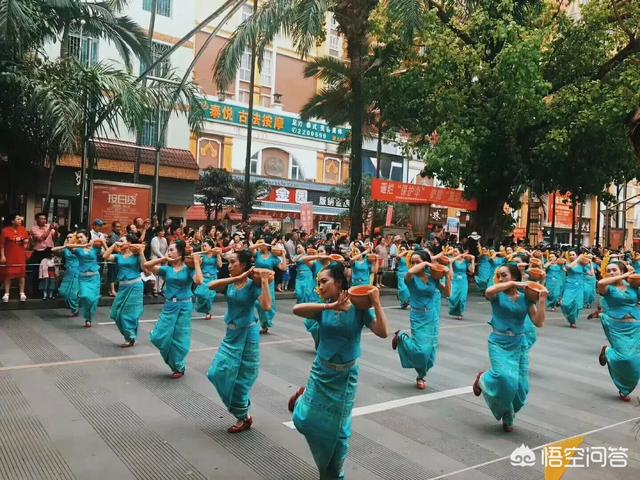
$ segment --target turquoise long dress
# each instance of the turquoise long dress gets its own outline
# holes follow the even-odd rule
[[[529,390],[529,346],[525,333],[525,320],[528,316],[528,310],[531,304],[523,293],[519,292],[518,300],[512,300],[507,293],[501,292],[491,301],[492,311],[492,318],[489,323],[493,328],[493,332],[489,335],[488,346],[491,368],[481,376],[480,385],[486,402],[496,419],[511,427],[514,421],[515,415],[526,403]]]
[[[563,267],[556,264],[552,264],[547,269],[547,273],[546,286],[549,292],[548,297],[548,304],[551,308],[555,308],[559,304],[563,294],[566,275]]]
[[[68,307],[75,316],[79,310],[79,261],[77,256],[69,249],[64,249],[63,251],[65,270],[63,278],[58,290],[60,297],[66,301]]]
[[[489,260],[492,268],[490,277],[487,284],[487,288],[495,284],[495,274],[499,268],[507,263],[506,259],[503,257],[496,257]]]
[[[98,260],[99,250],[94,248],[87,249],[83,248],[75,248],[74,253],[78,260],[79,264],[78,268],[79,274],[79,288],[78,299],[81,312],[86,323],[91,324],[92,320],[95,315],[100,299],[100,277]]]
[[[270,283],[270,287],[272,302],[272,311],[264,311],[258,302],[255,302],[255,306],[257,310],[260,323],[263,328],[271,328],[273,325],[273,321],[276,314],[275,283],[275,281]],[[273,270],[275,272],[281,262],[280,258],[270,253],[268,257],[264,258],[263,254],[259,252],[256,253],[255,267]]]
[[[209,257],[208,255],[203,255],[201,266],[204,280],[202,284],[196,287],[194,294],[195,296],[195,310],[199,313],[207,315],[210,314],[217,294],[217,292],[208,288],[210,283],[218,278],[218,257],[216,256]]]
[[[225,336],[216,354],[208,371],[207,376],[216,389],[227,409],[232,414],[239,420],[243,420],[247,418],[251,402],[250,397],[251,390],[258,376],[260,360],[259,340],[260,336],[254,309],[255,302],[259,299],[262,289],[249,278],[242,288],[238,288],[234,283],[228,286],[226,296],[228,308],[224,318],[227,328]]]
[[[567,276],[561,304],[563,314],[570,325],[574,325],[578,319],[581,309],[584,308],[584,280],[586,267],[580,264],[576,264],[573,268],[567,266]]]
[[[113,303],[110,316],[127,342],[135,342],[138,335],[138,331],[139,321],[143,314],[144,310],[143,298],[144,290],[144,286],[141,277],[140,257],[136,255],[125,256],[117,253],[114,257],[117,268],[118,291]]]
[[[585,308],[589,308],[595,304],[596,298],[596,294],[597,280],[595,275],[596,269],[594,264],[594,275],[589,275],[590,268],[585,266],[584,282],[583,280],[584,295],[583,302]]]
[[[490,260],[487,255],[481,255],[478,260],[478,266],[477,273],[475,277],[475,283],[483,296],[488,284],[489,280],[493,272],[493,268]]]
[[[452,262],[453,274],[452,291],[449,300],[449,315],[456,316],[462,316],[466,310],[468,295],[468,283],[467,274],[469,263],[465,260],[461,261],[456,261]]]
[[[314,291],[316,287],[316,282],[314,273],[310,267],[303,261],[296,261],[296,278],[295,291],[297,303],[309,303],[315,301]]]
[[[165,281],[165,304],[157,322],[149,337],[152,344],[158,348],[164,361],[174,373],[186,371],[186,359],[190,349],[192,328],[192,311],[193,307],[192,290],[194,270],[184,265],[179,271],[175,271],[174,267],[164,265],[160,267],[159,274]]]
[[[403,368],[414,368],[419,379],[424,379],[429,369],[434,366],[438,348],[440,299],[439,289],[436,281],[430,278],[428,282],[423,282],[419,277],[414,275],[406,284],[409,292],[411,336],[404,331],[399,334],[398,353]]]
[[[405,278],[409,270],[406,256],[399,258],[398,262],[397,277],[397,288],[398,292],[397,295],[401,305],[405,306],[409,302],[409,298],[410,294],[405,282]]]
[[[638,384],[640,377],[640,310],[637,304],[640,299],[640,292],[625,282],[626,290],[624,291],[609,284],[605,297],[607,309],[599,316],[610,346],[606,351],[606,356],[609,373],[614,384],[623,396],[628,396]],[[633,318],[633,321],[621,321],[625,318]]]
[[[371,285],[371,278],[372,268],[370,263],[365,256],[363,260],[354,261],[352,267],[352,286]]]
[[[320,480],[344,479],[343,466],[349,451],[349,443],[352,432],[352,421],[351,412],[355,401],[359,372],[357,360],[361,355],[360,343],[362,328],[371,325],[375,318],[373,310],[361,311],[352,306],[347,312],[321,311],[315,319],[319,323],[320,341],[304,394],[298,399],[293,414],[293,422],[297,430],[305,436],[318,469]]]

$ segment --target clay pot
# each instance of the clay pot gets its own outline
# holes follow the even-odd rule
[[[437,262],[442,265],[447,266],[451,263],[451,259],[450,258],[446,256],[442,256],[437,259]]]
[[[587,265],[590,263],[590,258],[584,256],[580,259],[579,263],[586,266]]]
[[[640,287],[640,274],[632,274],[627,278],[627,282],[633,287],[636,288]]]
[[[331,254],[330,257],[331,261],[341,263],[345,261],[344,257],[342,255],[338,254]]]
[[[307,248],[306,253],[308,255],[317,255],[318,251],[316,249],[312,248]]]
[[[435,280],[439,280],[448,272],[448,268],[441,264],[436,264],[432,264],[430,268],[430,273],[431,277]]]
[[[566,259],[562,258],[559,258],[556,260],[556,264],[561,265],[565,265],[567,263]]]
[[[534,302],[538,301],[542,292],[546,292],[548,290],[544,286],[538,283],[533,282],[529,282],[525,288],[525,294],[528,300]]]
[[[94,248],[99,248],[106,247],[106,246],[105,242],[101,239],[95,239],[92,244]]]
[[[270,273],[269,278],[269,283],[272,283],[275,275],[273,271],[269,269],[255,268],[254,267],[253,274],[253,279],[254,283],[256,283],[260,284],[261,282],[261,277],[260,273],[265,271]]]
[[[542,266],[542,261],[538,258],[533,257],[530,261],[530,265],[533,267],[538,267]]]
[[[215,246],[212,250],[212,254],[215,256],[222,254],[222,248],[216,247]]]
[[[528,272],[529,278],[530,280],[538,282],[543,280],[546,276],[546,272],[543,270],[539,268],[533,267],[535,268],[530,268]]]
[[[271,248],[271,250],[272,254],[278,256],[278,257],[283,255],[284,253],[284,249],[279,246],[275,246]]]
[[[350,295],[350,301],[357,309],[362,310],[366,310],[371,308],[371,302],[369,297],[369,293],[377,289],[376,287],[368,285],[358,286],[352,287],[347,291]]]

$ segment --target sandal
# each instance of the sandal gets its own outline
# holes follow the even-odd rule
[[[91,328],[92,326],[92,325],[91,321],[85,321],[84,329],[85,328]]]
[[[250,429],[252,425],[253,421],[252,417],[248,415],[248,417],[244,419],[240,425],[235,424],[228,429],[228,433],[239,433],[246,430]]]
[[[630,396],[626,396],[619,392],[619,396],[620,400],[621,400],[625,402],[629,402],[631,401],[631,397]]]
[[[480,371],[477,375],[477,376],[473,384],[473,392],[476,397],[480,396],[482,392],[482,390],[480,386],[480,379],[484,371]]]
[[[607,362],[606,355],[606,349],[607,349],[606,345],[603,345],[600,352],[598,359],[599,359],[599,364],[602,366],[606,366]]]
[[[173,372],[170,376],[171,379],[178,379],[184,376],[185,372],[183,371],[181,372]]]
[[[293,413],[295,406],[296,403],[300,396],[302,396],[305,390],[305,387],[300,387],[296,393],[292,396],[290,398],[288,404],[288,410],[292,413]]]
[[[131,340],[131,341],[124,343],[119,346],[122,348],[129,348],[134,346],[135,344],[135,340]]]
[[[426,389],[426,385],[427,387],[425,380],[421,378],[417,378],[416,381],[416,386],[418,390],[422,390]]]
[[[399,340],[399,334],[400,330],[399,330],[397,331],[396,331],[392,340],[392,349],[395,350],[397,349]]]

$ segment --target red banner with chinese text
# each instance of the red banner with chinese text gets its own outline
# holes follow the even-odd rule
[[[468,211],[477,211],[477,200],[473,199],[469,200],[464,198],[463,191],[454,189],[443,188],[423,185],[398,182],[380,179],[372,179],[372,198],[376,200],[392,202],[415,204],[434,204],[457,208]]]
[[[151,214],[152,191],[150,186],[117,182],[94,180],[91,185],[91,190],[89,210],[89,222],[99,219],[109,225],[115,220],[124,224],[131,224],[135,218],[140,217],[144,219],[150,218]]]
[[[556,219],[555,224],[556,228],[561,228],[570,229],[572,226],[572,217],[574,213],[572,206],[570,194],[562,195],[556,192],[555,199],[555,217]],[[548,223],[549,225],[553,224],[554,211],[553,202],[554,195],[550,194],[548,198]],[[575,223],[577,227],[577,218]]]
[[[314,224],[313,203],[305,203],[301,205],[300,209],[300,213],[301,229],[308,233],[313,232],[314,228]]]

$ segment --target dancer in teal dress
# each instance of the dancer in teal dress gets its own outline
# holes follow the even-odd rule
[[[285,272],[288,268],[284,253],[279,257],[274,255],[270,252],[271,246],[262,240],[258,240],[251,248],[257,250],[255,254],[255,267],[267,269],[274,271],[278,269]],[[275,282],[270,283],[271,295],[271,308],[268,312],[262,308],[259,302],[256,302],[256,308],[261,326],[260,334],[268,334],[270,329],[273,325],[273,321],[276,314]]]
[[[631,401],[629,396],[638,384],[640,377],[640,310],[638,306],[640,295],[638,288],[632,287],[626,280],[633,272],[627,270],[622,262],[613,262],[608,264],[606,268],[607,276],[598,282],[598,292],[605,300],[606,307],[600,318],[605,334],[611,347],[604,345],[600,352],[599,361],[602,366],[607,366],[612,380],[619,393],[619,398],[626,402]]]
[[[593,261],[585,266],[585,274],[583,283],[584,293],[584,297],[583,301],[584,305],[584,308],[590,308],[595,305],[596,299],[596,291],[597,285],[596,270]]]
[[[449,314],[458,320],[462,320],[467,305],[468,295],[468,273],[473,273],[475,270],[475,260],[473,256],[470,256],[471,260],[466,259],[464,255],[457,254],[452,261],[451,265],[453,276],[451,288],[451,294],[449,297]]]
[[[223,290],[226,286],[227,311],[224,318],[226,326],[226,334],[211,364],[207,376],[216,389],[229,412],[237,418],[236,423],[228,429],[228,433],[238,433],[251,428],[253,420],[249,413],[251,390],[258,376],[260,360],[260,337],[254,306],[258,301],[264,311],[269,311],[272,301],[270,284],[275,280],[271,272],[261,271],[259,281],[254,280],[251,264],[252,256],[247,250],[229,255],[229,271],[230,277],[210,282],[207,288]]]
[[[307,255],[305,249],[302,245],[298,245],[296,249],[297,256],[293,259],[296,266],[296,276],[295,293],[297,303],[308,303],[314,301],[316,296],[314,292],[316,288],[316,282],[315,275],[313,270],[315,261],[319,259],[319,255]]]
[[[416,251],[411,258],[411,268],[404,279],[409,292],[411,335],[404,331],[396,331],[392,343],[392,348],[398,351],[402,367],[415,369],[417,373],[416,386],[419,390],[424,390],[426,386],[425,377],[429,369],[434,366],[438,348],[439,326],[439,317],[441,293],[447,298],[451,292],[451,281],[444,283],[433,278],[431,271],[432,264],[429,254],[425,251]],[[448,268],[449,281],[453,271]]]
[[[209,321],[212,317],[211,312],[216,296],[216,291],[208,288],[208,284],[217,279],[219,270],[222,266],[221,249],[215,249],[213,239],[206,239],[202,244],[202,253],[201,258],[202,260],[201,267],[203,275],[203,283],[195,289],[195,309],[197,313],[205,314],[205,319]]]
[[[488,284],[489,280],[493,273],[493,268],[486,248],[482,248],[482,250],[478,260],[478,264],[477,273],[475,277],[475,283],[483,296]]]
[[[566,275],[563,262],[559,263],[556,255],[550,254],[548,263],[545,265],[547,274],[546,283],[546,287],[549,293],[547,303],[553,313],[560,302],[563,294]]]
[[[375,289],[368,295],[373,309],[359,310],[352,304],[346,291],[348,285],[343,266],[335,262],[321,271],[318,280],[319,293],[324,303],[298,304],[293,307],[294,314],[318,322],[320,330],[320,342],[306,388],[300,388],[289,401],[289,410],[293,412],[293,422],[297,430],[305,436],[322,480],[344,479],[343,466],[348,454],[352,427],[351,412],[355,401],[359,372],[358,359],[361,355],[360,339],[363,327],[367,327],[380,338],[388,337],[388,321],[380,300],[379,290]]]
[[[171,378],[176,379],[180,378],[184,375],[186,367],[186,359],[190,349],[191,341],[193,299],[192,286],[202,284],[203,276],[200,264],[201,260],[199,255],[192,255],[193,269],[185,263],[186,255],[186,243],[181,240],[177,240],[169,246],[166,257],[155,259],[145,262],[144,269],[164,278],[165,303],[157,323],[149,336],[151,343],[159,349],[163,359],[172,371]]]
[[[633,255],[632,266],[635,272],[640,272],[640,253],[638,252],[634,252]]]
[[[371,263],[368,257],[368,249],[351,257],[352,269],[352,281],[351,279],[352,286],[368,285],[372,285],[372,274],[377,273],[377,262]]]
[[[401,309],[406,309],[409,305],[410,292],[406,284],[405,279],[409,269],[408,266],[408,259],[409,251],[405,247],[401,247],[398,257],[397,278],[397,291],[398,300],[400,301]]]
[[[567,273],[564,290],[561,302],[561,306],[562,312],[569,324],[570,328],[577,328],[576,323],[579,317],[581,311],[584,305],[584,280],[586,269],[582,262],[585,261],[583,255],[578,255],[573,250],[569,254],[569,263],[566,267]]]
[[[521,281],[520,271],[513,265],[499,267],[497,274],[498,282],[486,291],[486,298],[490,300],[493,314],[490,323],[493,329],[488,341],[491,370],[478,373],[473,386],[473,393],[478,396],[483,393],[486,402],[496,419],[502,421],[503,431],[512,432],[515,415],[526,403],[529,390],[529,346],[524,333],[525,321],[527,314],[538,328],[544,326],[546,293],[542,293],[538,302],[533,303],[528,300],[523,291],[527,284]]]
[[[67,248],[72,250],[79,262],[78,269],[79,274],[78,297],[79,308],[85,321],[85,328],[90,328],[100,300],[100,276],[98,260],[103,251],[104,243],[100,240],[89,242],[89,234],[84,230],[79,230],[76,234],[79,244],[68,244]]]
[[[137,236],[129,234],[126,238],[126,242],[116,242],[109,247],[103,256],[105,261],[117,263],[117,276],[118,290],[112,305],[110,318],[114,321],[118,329],[125,339],[125,343],[120,346],[124,348],[133,347],[137,339],[139,322],[144,312],[144,304],[143,300],[144,290],[144,285],[141,278],[142,267],[146,261],[144,254],[144,245],[137,244],[138,240]],[[121,253],[117,254],[113,253],[116,247],[120,247]]]
[[[76,317],[79,313],[79,263],[78,259],[74,254],[67,246],[75,242],[74,236],[71,232],[67,237],[64,246],[55,247],[51,250],[56,253],[60,252],[64,259],[64,272],[63,279],[58,289],[59,296],[64,299],[68,307],[71,312],[70,317]]]

